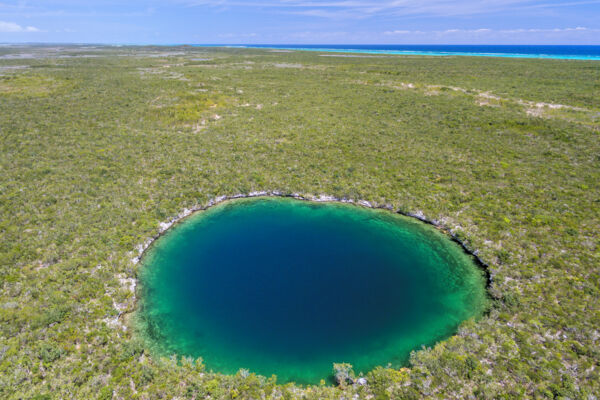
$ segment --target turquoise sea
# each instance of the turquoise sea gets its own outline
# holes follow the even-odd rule
[[[304,44],[288,45],[260,44],[254,45],[246,44],[234,45],[226,45],[230,47],[261,48],[285,50],[308,51],[313,51],[325,53],[347,53],[377,55],[390,55],[453,56],[501,57],[506,58],[526,58],[549,59],[582,60],[593,60],[600,61],[600,45],[594,45],[338,45],[327,44],[309,45]],[[225,46],[223,45],[211,45],[215,46]]]

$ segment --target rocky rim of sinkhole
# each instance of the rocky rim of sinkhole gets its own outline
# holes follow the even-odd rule
[[[294,193],[288,193],[276,191],[256,191],[245,194],[223,195],[211,199],[206,203],[187,208],[174,217],[165,222],[161,222],[157,233],[136,247],[134,251],[130,252],[131,257],[131,263],[135,265],[139,263],[148,248],[174,225],[196,212],[201,211],[230,200],[246,198],[271,197],[293,198],[299,200],[314,202],[337,202],[375,209],[381,209],[416,219],[433,226],[449,236],[453,241],[459,244],[466,253],[472,256],[477,266],[484,272],[486,280],[486,289],[489,289],[492,281],[489,265],[478,256],[478,250],[474,249],[456,234],[461,226],[449,227],[442,221],[427,218],[422,211],[408,212],[394,209],[389,203],[377,203],[364,200],[357,200],[349,198],[340,198],[324,194],[318,195]],[[113,306],[119,313],[115,316],[102,319],[108,326],[124,331],[128,329],[124,318],[134,311],[137,300],[136,292],[137,284],[137,277],[128,277],[124,274],[119,274],[117,278],[124,289],[133,294],[125,303],[118,303],[113,300]]]

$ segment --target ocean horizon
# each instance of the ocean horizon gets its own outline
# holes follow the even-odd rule
[[[466,56],[489,57],[550,59],[585,60],[593,60],[600,61],[600,45],[352,45],[330,44],[288,44],[284,45],[278,44],[218,44],[206,45],[196,44],[192,46],[205,47],[232,47],[298,51],[314,51],[328,53],[348,53],[378,55],[413,55],[436,56]]]

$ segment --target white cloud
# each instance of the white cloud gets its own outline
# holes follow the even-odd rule
[[[219,34],[218,37],[223,38],[251,38],[256,37],[259,35],[256,33],[226,33],[222,34]]]
[[[501,30],[500,33],[546,33],[575,32],[596,32],[600,31],[600,29],[592,29],[584,27],[576,27],[574,28],[564,28],[542,29],[519,29]]]
[[[293,33],[288,36],[289,38],[298,39],[323,40],[336,39],[342,37],[346,37],[350,34],[347,32],[319,32],[305,31],[303,32],[299,32]]]
[[[482,28],[478,29],[457,29],[437,30],[429,31],[413,30],[415,31],[407,30],[399,30],[387,31],[383,33],[386,35],[435,35],[439,36],[442,35],[469,34],[478,34],[493,33],[494,31],[490,29],[486,28]]]
[[[573,28],[559,28],[543,29],[535,28],[523,29],[525,28],[502,30],[494,30],[486,28],[474,29],[449,29],[441,31],[439,30],[428,31],[412,30],[401,30],[385,31],[383,35],[442,35],[465,34],[512,34],[535,33],[556,33],[579,32],[600,32],[600,29],[593,29],[585,27],[577,27]]]
[[[578,26],[580,27],[530,28],[490,29],[486,28],[474,29],[453,29],[424,31],[420,30],[391,30],[380,32],[378,36],[388,42],[407,44],[411,43],[418,44],[462,44],[466,43],[473,44],[569,44],[573,43],[590,44],[596,44],[600,35],[600,28]]]
[[[37,28],[32,26],[28,26],[24,27],[16,23],[12,22],[10,22],[0,21],[0,33],[14,33],[33,32],[37,32],[41,31]]]
[[[383,33],[386,35],[402,35],[411,34],[415,33],[415,31],[405,30],[395,30],[393,31],[387,31]]]

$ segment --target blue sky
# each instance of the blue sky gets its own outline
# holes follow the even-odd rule
[[[15,42],[124,43],[148,44],[196,43],[201,44],[265,44],[318,44],[323,43],[358,44],[600,44],[600,0],[380,0],[285,0],[281,1],[263,0],[151,0],[147,1],[87,0],[0,0],[0,43]]]

